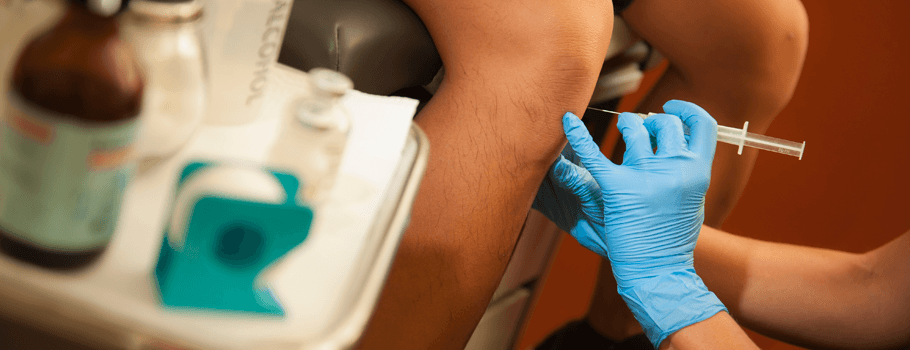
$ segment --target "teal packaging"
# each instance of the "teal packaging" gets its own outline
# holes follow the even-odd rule
[[[306,205],[295,201],[300,182],[293,175],[262,169],[255,169],[275,178],[284,191],[283,202],[275,203],[244,197],[225,189],[225,193],[218,193],[218,183],[190,197],[187,213],[176,214],[180,207],[176,206],[170,220],[185,220],[182,241],[178,243],[170,231],[174,226],[170,224],[166,228],[158,261],[154,272],[162,303],[168,307],[224,310],[283,316],[285,311],[267,286],[257,286],[254,281],[267,268],[307,238],[313,218],[313,211]],[[192,181],[195,175],[222,165],[196,162],[186,166],[179,178],[176,191],[179,197],[182,191],[195,191],[186,184]],[[244,186],[242,179],[238,179],[235,186]]]

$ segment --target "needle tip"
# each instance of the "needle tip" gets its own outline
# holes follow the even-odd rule
[[[621,114],[621,113],[613,111],[601,109],[599,109],[591,107],[587,107],[587,109],[603,112],[617,115]]]

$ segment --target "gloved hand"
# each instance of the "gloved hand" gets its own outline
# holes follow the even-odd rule
[[[556,200],[539,200],[547,206],[557,204],[569,207],[562,212],[576,213],[576,222],[569,232],[582,244],[610,259],[619,292],[656,348],[666,337],[684,327],[704,320],[726,309],[695,273],[693,265],[693,252],[704,216],[704,204],[716,143],[717,124],[709,114],[696,105],[681,101],[670,101],[664,105],[665,114],[652,115],[645,120],[634,114],[624,113],[619,116],[618,126],[627,146],[622,166],[614,164],[603,156],[582,123],[575,115],[568,113],[562,119],[568,140],[584,167],[579,166],[562,157],[555,163],[548,175],[551,187],[573,191],[575,199],[565,199],[567,194],[554,190]],[[584,215],[594,207],[603,207],[603,229],[596,228],[599,223],[595,215]],[[549,217],[562,226],[568,221],[564,215]],[[681,120],[689,127],[691,136],[688,141],[683,132]],[[592,195],[592,178],[601,191],[601,196]],[[656,137],[657,151],[653,153],[649,135]],[[543,209],[544,214],[554,213],[554,209]]]
[[[540,187],[532,207],[542,213],[552,221],[562,230],[571,234],[583,246],[602,256],[607,256],[606,246],[603,241],[604,231],[602,192],[600,187],[588,171],[580,166],[580,160],[570,145],[566,145],[559,158],[554,162]]]

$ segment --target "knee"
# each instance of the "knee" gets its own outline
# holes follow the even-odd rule
[[[778,0],[779,6],[776,14],[775,28],[764,33],[760,38],[760,45],[756,50],[759,62],[755,65],[754,72],[750,72],[752,76],[751,91],[764,103],[778,112],[786,106],[792,97],[801,73],[808,46],[808,17],[802,3],[797,0]]]
[[[535,20],[515,26],[521,28],[519,32],[506,38],[512,45],[522,45],[521,49],[511,51],[518,54],[514,58],[518,63],[531,65],[523,74],[535,75],[542,79],[541,83],[584,85],[584,81],[589,80],[592,88],[603,64],[612,33],[613,21],[611,1],[584,1],[558,2],[554,5],[545,6]]]
[[[577,109],[588,104],[604,61],[612,33],[613,19],[611,1],[559,1],[536,10],[534,14],[525,16],[526,20],[512,24],[491,53],[480,55],[472,52],[470,60],[486,59],[477,65],[484,67],[476,72],[485,76],[479,80],[495,77],[502,82],[510,101],[522,105],[534,122],[539,118],[552,119],[553,114],[560,116],[567,111],[581,112]]]
[[[541,88],[556,100],[550,102],[561,106],[559,111],[573,110],[571,106],[587,105],[603,65],[612,34],[613,20],[611,1],[596,1],[594,8],[586,8],[577,5],[586,2],[578,1],[571,15],[566,15],[555,23],[551,23],[547,35],[547,40],[540,40],[540,35],[535,38],[538,45],[543,42],[547,43],[534,50],[544,58],[539,65]]]
[[[808,44],[808,17],[800,0],[773,0],[764,2],[760,11],[755,11],[729,33],[720,35],[723,39],[713,54],[715,56],[701,72],[690,72],[693,83],[711,91],[715,98],[722,97],[739,112],[752,110],[751,116],[742,115],[752,121],[756,118],[766,118],[768,122],[787,105],[792,97],[802,70]]]

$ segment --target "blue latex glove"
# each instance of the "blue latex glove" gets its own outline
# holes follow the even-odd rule
[[[555,200],[538,198],[541,211],[561,226],[570,226],[569,232],[582,244],[610,260],[619,292],[653,344],[658,347],[666,337],[684,327],[704,320],[726,309],[695,273],[693,265],[693,252],[704,216],[704,204],[716,143],[717,123],[702,108],[688,102],[670,101],[664,105],[665,114],[652,115],[645,120],[634,114],[624,113],[619,116],[618,126],[627,146],[622,166],[614,164],[602,155],[581,121],[574,114],[568,113],[563,117],[564,128],[570,144],[583,165],[578,166],[562,156],[554,165],[548,175],[553,191]],[[561,211],[574,214],[575,223],[565,215],[548,215],[557,212],[552,205],[569,206]],[[592,208],[602,208],[602,230],[596,215],[586,215]],[[690,140],[683,135],[682,122],[690,128]],[[652,150],[650,136],[656,137],[657,151]],[[597,186],[602,191],[599,196],[590,193]],[[567,197],[566,190],[574,193],[574,199]]]

